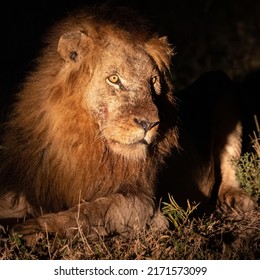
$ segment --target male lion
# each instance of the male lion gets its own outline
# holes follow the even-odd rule
[[[167,157],[178,147],[178,134],[176,126],[176,106],[169,74],[171,57],[173,52],[166,38],[153,33],[144,21],[135,14],[129,11],[98,8],[94,8],[67,18],[54,27],[48,36],[47,45],[38,61],[37,68],[27,79],[19,95],[6,129],[2,151],[0,189],[0,219],[32,217],[14,228],[19,232],[28,236],[40,231],[56,232],[61,235],[73,235],[79,226],[86,235],[96,233],[103,235],[114,233],[123,234],[134,228],[142,228],[150,223],[157,214],[157,206],[154,198],[161,190],[156,191],[158,173]],[[190,165],[182,164],[174,158],[169,162],[169,169],[162,169],[163,178],[159,180],[162,190],[167,190],[175,196],[180,192],[189,197],[195,190],[185,174],[185,169],[191,168],[199,179],[200,186],[194,186],[208,198],[212,196],[212,174],[219,163],[222,174],[219,191],[219,200],[221,205],[245,211],[250,210],[252,205],[234,179],[234,171],[228,162],[229,156],[240,154],[240,128],[234,121],[224,134],[224,141],[215,138],[221,136],[221,118],[217,119],[212,129],[217,134],[202,129],[194,143],[194,133],[197,129],[195,101],[198,97],[192,95],[191,102],[183,102],[186,113],[190,113],[191,122],[185,120],[187,114],[181,115],[182,123],[187,126],[189,133],[182,132],[184,137],[181,142],[184,153],[190,153],[196,159],[206,158],[206,163],[200,171],[190,161]],[[188,192],[177,188],[181,186],[180,181],[174,184],[173,174],[180,175]],[[210,139],[216,139],[205,155],[201,151]],[[228,113],[228,108],[224,107],[223,114],[215,114],[224,118]],[[197,110],[202,111],[203,97]],[[179,163],[172,167],[173,162]]]
[[[27,79],[20,91],[4,136],[1,165],[0,219],[33,217],[20,226],[15,227],[17,231],[25,235],[40,231],[56,232],[62,235],[74,234],[74,230],[79,226],[86,235],[96,232],[101,235],[117,232],[122,234],[133,228],[141,228],[148,224],[156,213],[155,194],[156,173],[164,158],[177,143],[177,132],[175,124],[175,104],[172,85],[169,79],[170,62],[173,51],[166,38],[152,32],[144,20],[128,10],[120,9],[115,10],[99,7],[77,13],[62,21],[48,34],[47,45],[39,59],[36,69]]]

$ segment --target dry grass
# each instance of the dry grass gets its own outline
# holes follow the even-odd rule
[[[175,229],[162,232],[153,232],[146,230],[135,232],[129,237],[116,236],[104,238],[94,241],[89,240],[79,231],[77,236],[72,240],[60,239],[51,235],[43,235],[34,247],[27,247],[22,239],[16,234],[12,234],[0,233],[0,259],[9,260],[16,259],[37,260],[35,259],[78,260],[82,259],[95,260],[100,259],[104,260],[125,259],[145,260],[150,259],[201,259],[260,259],[260,236],[259,232],[260,224],[260,211],[255,211],[245,215],[243,219],[239,221],[221,220],[216,214],[209,217],[188,220]]]

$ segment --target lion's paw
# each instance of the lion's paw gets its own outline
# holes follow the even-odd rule
[[[225,188],[226,190],[222,192],[219,196],[218,201],[218,209],[225,215],[241,215],[254,209],[255,208],[255,204],[253,200],[250,197],[244,190],[232,187],[230,188]]]
[[[71,238],[75,237],[79,230],[80,229],[84,234],[88,234],[89,230],[89,225],[85,216],[81,218],[80,214],[75,213],[74,209],[70,209],[72,210],[62,211],[57,213],[53,213],[47,214],[34,218],[29,219],[23,223],[18,224],[13,227],[14,232],[22,235],[22,239],[24,239],[29,245],[34,243],[32,241],[36,240],[43,236],[43,234],[48,234],[52,233],[60,237]]]
[[[31,218],[26,221],[23,223],[16,224],[13,228],[13,231],[18,234],[22,236],[20,237],[25,241],[26,245],[31,246],[32,246],[37,243],[38,240],[42,238],[45,234],[54,233],[60,235],[60,228],[58,223],[57,222],[57,215],[55,214],[48,214],[35,218]]]
[[[41,232],[54,232],[56,231],[55,220],[53,219],[51,219],[50,215],[45,215],[37,218],[33,218],[29,219],[25,222],[24,223],[20,223],[14,226],[14,231],[20,234],[24,235],[28,235]]]
[[[24,241],[27,246],[34,246],[38,241],[44,237],[44,232],[46,232],[46,230],[44,231],[44,230],[43,226],[45,225],[38,222],[38,218],[32,218],[23,223],[16,224],[12,229],[13,229],[14,233],[21,235],[22,240]],[[46,228],[47,230],[47,225]]]

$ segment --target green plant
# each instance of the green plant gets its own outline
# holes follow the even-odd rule
[[[179,232],[180,230],[182,225],[185,225],[189,220],[190,216],[197,208],[199,204],[192,205],[189,201],[188,199],[187,202],[187,209],[185,210],[180,206],[178,204],[174,199],[172,195],[168,194],[170,202],[162,202],[164,206],[162,207],[162,211],[164,215],[168,218],[170,222],[172,222],[175,227]]]
[[[260,195],[260,158],[256,155],[252,153],[245,153],[238,161],[237,159],[236,166],[237,170],[236,172],[238,180],[242,186],[249,194],[251,196],[257,201],[259,201]]]
[[[242,186],[256,202],[259,202],[260,196],[260,130],[258,122],[256,116],[255,117],[256,129],[253,133],[253,137],[251,137],[252,142],[252,146],[254,149],[254,151],[243,155],[237,160],[232,161],[236,167],[236,173],[238,180]]]

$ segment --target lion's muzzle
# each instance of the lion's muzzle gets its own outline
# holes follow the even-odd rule
[[[132,116],[132,118],[120,118],[121,122],[115,121],[110,123],[114,124],[104,128],[103,133],[107,139],[110,146],[114,152],[128,158],[132,158],[136,159],[145,158],[147,154],[147,147],[153,142],[156,137],[160,121],[158,117],[153,116],[148,119],[148,117],[142,117]]]
[[[146,133],[151,129],[156,126],[160,123],[159,120],[155,122],[151,122],[144,120],[140,120],[136,118],[134,118],[134,122],[138,124],[145,132]]]

